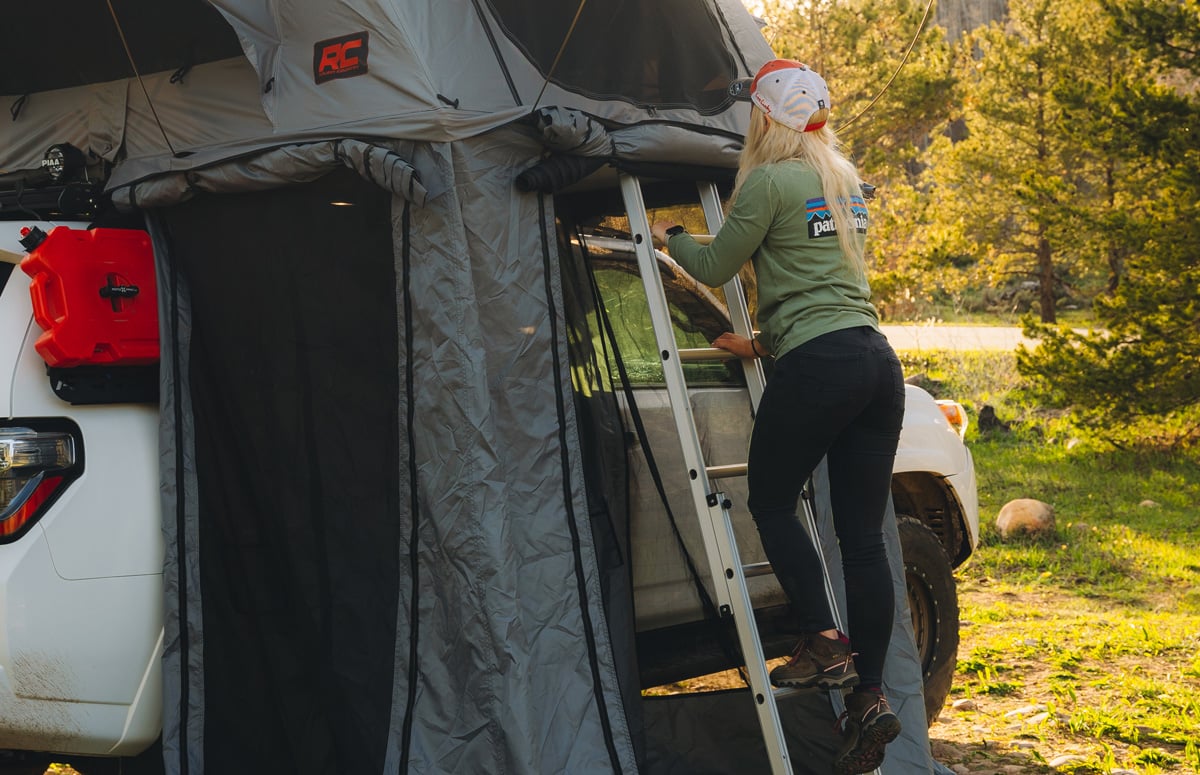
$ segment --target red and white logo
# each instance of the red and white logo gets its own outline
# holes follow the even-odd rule
[[[314,44],[313,70],[315,82],[320,84],[330,80],[357,76],[368,73],[367,61],[368,57],[368,32],[361,32],[320,41]]]

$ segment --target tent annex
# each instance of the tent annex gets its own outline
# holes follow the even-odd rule
[[[674,198],[678,181],[732,178],[747,115],[726,96],[729,81],[752,74],[773,55],[740,0],[655,0],[565,3],[551,0],[213,0],[68,2],[7,8],[4,41],[19,67],[1,70],[0,174],[36,174],[48,146],[71,144],[117,209],[104,219],[144,224],[154,242],[160,291],[162,488],[165,559],[164,747],[167,772],[430,773],[757,772],[767,765],[747,692],[644,701],[638,676],[624,497],[624,434],[610,393],[578,388],[591,361],[586,259],[562,238],[577,220],[614,211],[613,169],[642,175],[659,202]],[[899,697],[907,734],[889,749],[888,773],[932,769],[906,609],[899,614],[889,682]],[[786,709],[797,770],[827,771],[834,747],[829,703],[819,696]],[[903,573],[896,560],[897,605],[905,606]]]

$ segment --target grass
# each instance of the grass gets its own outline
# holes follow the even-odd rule
[[[980,429],[977,424],[967,433],[978,475],[982,534],[977,552],[959,571],[962,629],[958,675],[951,699],[973,710],[945,710],[946,730],[931,728],[931,739],[966,726],[978,739],[1019,741],[1027,772],[1051,772],[1046,763],[1070,753],[1055,769],[1068,772],[1200,773],[1200,468],[1193,452],[1117,451],[1073,428],[1064,414],[1040,411],[1024,394],[1010,353],[921,353],[920,360],[901,354],[911,374],[916,368],[927,375],[937,390],[961,400],[975,419],[986,404],[1008,428]],[[1046,501],[1055,509],[1056,529],[1044,538],[1002,539],[994,526],[995,515],[1007,501],[1024,497]],[[995,747],[977,746],[966,754],[968,768],[995,755]]]
[[[1073,426],[1066,412],[1044,410],[1025,392],[1012,352],[900,352],[908,375],[917,375],[936,397],[960,400],[973,419],[966,438],[975,460],[980,500],[981,540],[973,556],[957,570],[961,628],[956,680],[946,707],[929,732],[936,760],[964,773],[1136,773],[1143,775],[1200,773],[1200,464],[1195,451],[1119,450]],[[1057,527],[1047,537],[1002,539],[994,525],[999,508],[1014,498],[1036,498],[1054,507]],[[992,428],[982,428],[978,417],[989,406],[998,420]],[[724,688],[728,683],[692,681],[690,690]]]

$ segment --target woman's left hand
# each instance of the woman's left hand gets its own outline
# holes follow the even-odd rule
[[[723,349],[743,359],[754,359],[760,357],[759,353],[755,351],[751,339],[732,333],[723,333],[711,342],[713,347]]]

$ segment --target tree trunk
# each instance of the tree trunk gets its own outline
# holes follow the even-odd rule
[[[1038,267],[1040,318],[1043,323],[1056,323],[1056,318],[1054,287],[1055,278],[1054,273],[1053,256],[1050,243],[1042,231],[1038,238],[1036,255]]]

